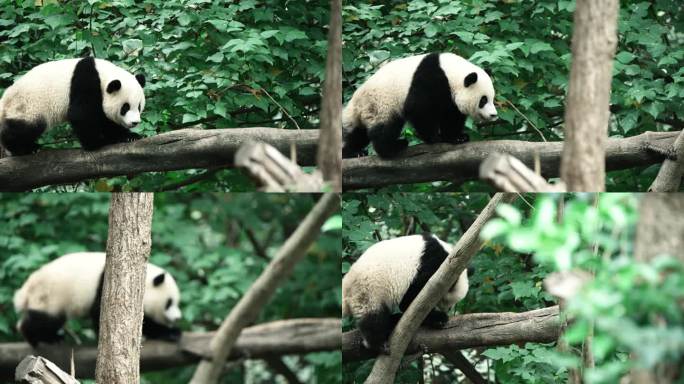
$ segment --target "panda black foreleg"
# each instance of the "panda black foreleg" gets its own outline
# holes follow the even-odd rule
[[[381,125],[377,125],[368,129],[368,137],[378,155],[383,158],[391,158],[396,156],[408,147],[408,140],[399,138],[405,122],[402,118],[394,118],[387,122]]]
[[[35,347],[41,342],[46,343],[56,343],[62,340],[64,336],[57,334],[67,320],[64,316],[53,316],[45,312],[33,310],[27,310],[22,318],[19,326],[19,330],[28,343]]]
[[[384,306],[380,309],[369,313],[357,320],[357,326],[362,335],[364,346],[368,349],[379,353],[388,354],[389,352],[388,339],[392,331],[395,321],[389,308]]]
[[[130,142],[135,141],[143,137],[136,133],[115,124],[111,124],[110,126],[106,128],[103,132],[105,138],[106,144],[104,145],[119,143]]]
[[[461,144],[469,141],[469,135],[464,132],[465,124],[465,117],[455,106],[451,106],[445,111],[443,113],[439,123],[440,137],[440,141],[455,144]]]
[[[32,123],[21,120],[13,119],[6,119],[4,127],[0,132],[0,143],[14,156],[18,156],[30,154],[37,152],[40,147],[37,143],[38,138],[44,133],[47,127],[46,123],[42,120],[35,123]]]
[[[145,315],[143,321],[142,333],[146,338],[151,339],[157,339],[170,341],[174,342],[180,340],[182,332],[179,328],[171,327],[161,324],[155,321],[150,317]]]

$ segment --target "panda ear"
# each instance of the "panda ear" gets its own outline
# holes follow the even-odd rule
[[[106,92],[111,94],[121,89],[121,82],[118,80],[112,80],[108,85],[106,89]]]
[[[146,79],[144,75],[145,74],[136,74],[135,77],[140,85],[144,88],[146,83]]]
[[[153,286],[157,287],[158,286],[164,282],[165,277],[165,273],[162,273],[158,275],[153,279]]]
[[[464,85],[466,88],[473,84],[477,81],[478,77],[477,73],[475,72],[473,72],[466,76],[464,83]]]

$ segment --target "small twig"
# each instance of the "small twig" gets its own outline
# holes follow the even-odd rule
[[[270,260],[265,250],[265,247],[257,240],[253,230],[249,228],[245,229],[245,233],[252,246],[253,249],[257,256],[261,257],[265,260]]]
[[[212,168],[214,169],[209,169],[205,172],[200,174],[194,175],[188,178],[181,181],[175,183],[171,183],[164,186],[159,191],[171,191],[176,190],[181,188],[209,178],[216,174],[219,168]]]
[[[535,207],[527,200],[525,198],[521,193],[517,193],[518,197],[523,200],[526,204],[527,205],[533,210],[531,211],[535,211]]]
[[[91,6],[89,18],[89,25],[90,43],[93,57],[97,57],[96,51],[94,46],[93,39],[92,27],[93,13],[95,3],[94,2]]]
[[[298,130],[301,129],[297,122],[295,121],[283,106],[274,99],[266,89],[262,88],[261,87],[261,91],[263,91],[270,100],[274,102],[285,115],[291,120]]]
[[[525,115],[510,101],[504,98],[505,102],[507,103],[519,114],[530,124],[530,126],[537,131],[545,143],[547,140],[543,134],[529,118]]]

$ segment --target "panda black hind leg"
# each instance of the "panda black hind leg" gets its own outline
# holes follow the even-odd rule
[[[366,156],[368,152],[364,149],[369,145],[370,141],[368,137],[368,132],[366,127],[361,125],[362,126],[357,126],[344,134],[344,142],[342,150],[342,158],[350,158],[362,156]]]
[[[447,314],[439,310],[433,309],[428,314],[422,324],[428,327],[433,328],[443,328],[446,323],[448,322],[449,318]]]
[[[405,122],[403,119],[396,117],[381,125],[377,125],[368,129],[368,137],[378,155],[383,158],[394,158],[408,147],[408,140],[404,139],[399,139],[401,132]]]
[[[38,138],[44,133],[47,127],[45,122],[41,120],[37,122],[33,123],[15,119],[5,119],[4,126],[0,131],[0,142],[4,148],[8,150],[13,156],[18,156],[30,154],[37,152],[40,147],[37,143]]]
[[[362,335],[364,345],[367,349],[384,354],[389,354],[388,340],[396,320],[388,307],[382,306],[381,308],[366,314],[357,321],[357,326]]]
[[[55,343],[59,342],[64,338],[57,333],[63,326],[66,321],[65,316],[53,316],[45,312],[33,310],[27,310],[23,316],[18,327],[20,332],[31,345],[35,348],[40,342],[47,343]]]

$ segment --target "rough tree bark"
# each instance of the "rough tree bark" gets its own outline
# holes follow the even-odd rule
[[[84,151],[80,149],[51,150],[46,148],[34,155],[11,157],[0,159],[0,191],[24,191],[43,186],[75,183],[93,178],[135,174],[143,172],[158,172],[183,169],[202,168],[233,167],[235,154],[242,144],[252,141],[260,141],[272,145],[283,153],[289,153],[291,144],[296,144],[299,164],[304,166],[315,165],[316,149],[318,142],[319,130],[287,130],[271,128],[243,128],[241,129],[182,129],[142,139],[135,142],[112,145],[95,151]]]
[[[684,194],[662,193],[650,193],[642,196],[639,208],[639,219],[636,236],[634,254],[637,261],[648,261],[660,255],[669,255],[675,257],[684,263],[684,221],[681,216],[684,209]],[[669,384],[684,379],[684,358],[681,358],[679,364],[658,364],[650,370],[642,369],[634,369],[623,381],[627,383],[646,383]],[[684,306],[680,303],[683,311]]]
[[[139,372],[143,311],[143,300],[146,266],[151,247],[151,224],[153,208],[153,193],[116,193],[112,195],[109,216],[109,229],[100,316],[100,323],[96,378],[98,383],[119,384],[139,384]]]
[[[483,242],[479,237],[480,232],[485,223],[494,216],[496,206],[501,203],[512,202],[518,195],[497,193],[489,202],[455,245],[449,255],[401,317],[390,338],[390,354],[378,356],[370,375],[366,380],[366,384],[384,383],[389,384],[393,382],[402,357],[415,333],[429,312],[446,293],[449,288],[453,285]]]
[[[249,359],[258,359],[276,356],[305,354],[322,351],[339,351],[341,346],[340,331],[342,321],[338,318],[299,318],[268,322],[248,327],[241,332],[230,355],[228,360]],[[86,345],[75,346],[64,343],[54,345],[50,344],[41,344],[35,349],[25,342],[0,343],[0,383],[8,382],[13,379],[14,369],[25,356],[32,354],[39,355],[48,359],[65,371],[70,371],[70,358],[73,351],[76,372],[75,376],[82,379],[94,377],[97,352],[97,347]],[[140,363],[141,373],[197,364],[201,358],[211,359],[210,341],[215,336],[215,332],[184,332],[179,342],[171,342],[159,340],[147,340],[143,343]]]
[[[310,245],[317,239],[322,225],[339,207],[339,196],[334,193],[326,193],[317,203],[279,250],[277,254],[232,310],[223,322],[211,342],[212,360],[202,360],[196,369],[190,384],[214,384],[218,382],[225,362],[230,353],[237,338],[244,327],[255,320],[263,308],[275,292],[279,285],[288,278],[297,262],[302,259]]]
[[[336,318],[301,318],[275,321],[245,328],[237,340],[229,358],[230,360],[245,359],[256,359],[286,355],[304,354],[322,351],[339,351],[341,343],[340,337],[341,321]],[[0,343],[0,382],[12,381],[14,369],[22,358],[30,354],[38,354],[48,359],[64,370],[69,370],[71,351],[74,353],[76,376],[82,379],[94,377],[97,348],[92,346],[74,346],[65,344],[53,345],[41,345],[35,350],[26,342]],[[211,359],[212,355],[209,346],[211,339],[215,336],[215,332],[184,332],[179,343],[156,340],[147,340],[143,345],[141,356],[141,372],[155,371],[196,364],[201,358]]]
[[[342,84],[342,34],[341,29],[342,21],[341,0],[330,0],[330,6],[331,10],[328,37],[328,47],[326,67],[326,75],[323,90],[320,127],[321,132],[318,150],[317,163],[325,181],[331,184],[332,190],[338,192],[342,190],[341,149],[341,138]]]
[[[534,167],[535,157],[538,156],[542,175],[547,178],[559,176],[563,142],[532,142],[508,140],[472,142],[458,145],[442,144],[427,145],[423,144],[410,147],[398,158],[384,160],[376,156],[347,159],[343,159],[343,186],[344,190],[443,180],[460,182],[479,179],[479,165],[493,153],[507,153],[517,158],[530,168]],[[680,132],[647,132],[633,137],[608,139],[605,151],[605,164],[607,170],[617,170],[660,163],[665,159],[665,155],[651,149],[671,147],[679,133]]]
[[[678,136],[673,145],[672,152],[676,156],[676,160],[669,159],[665,159],[660,169],[656,178],[649,188],[649,191],[654,192],[675,192],[679,190],[684,172],[684,130]]]
[[[481,313],[463,314],[452,316],[443,329],[420,328],[407,347],[406,354],[425,352],[436,353],[476,347],[486,347],[531,342],[554,342],[559,336],[559,311],[558,306],[554,306],[520,313]],[[343,361],[347,362],[373,358],[377,354],[363,347],[361,335],[357,328],[342,335],[342,345]]]
[[[613,60],[617,43],[617,21],[619,0],[577,0],[574,16],[572,47],[572,63],[568,94],[566,100],[565,127],[565,140],[561,165],[561,176],[570,191],[605,191],[604,147],[607,137],[610,110],[609,106],[612,76]]]

